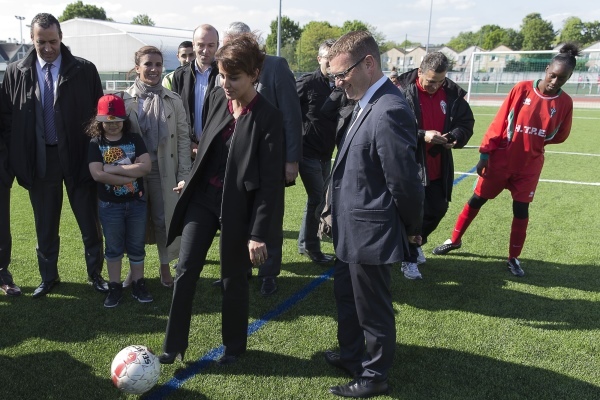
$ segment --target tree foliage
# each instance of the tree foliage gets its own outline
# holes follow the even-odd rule
[[[582,46],[588,46],[600,40],[600,21],[584,22],[579,17],[568,17],[563,23],[563,27],[560,32],[559,39],[559,43],[574,42]]]
[[[566,42],[573,42],[581,44],[584,42],[584,38],[585,28],[584,24],[580,18],[576,17],[568,17],[563,23],[563,27],[560,32],[559,38],[559,42],[563,43]]]
[[[146,14],[139,14],[132,19],[131,24],[140,25],[151,26],[155,26],[155,22]]]
[[[456,37],[452,37],[450,41],[446,45],[451,48],[458,52],[460,52],[472,46],[476,46],[479,41],[479,36],[477,33],[469,32],[460,32]]]
[[[81,0],[74,3],[68,4],[63,12],[63,14],[58,17],[59,22],[67,21],[68,20],[79,17],[80,18],[84,18],[102,20],[107,20],[106,12],[102,7],[98,7],[94,5],[90,5],[84,4]]]
[[[582,45],[590,45],[600,40],[600,21],[595,21],[591,22],[584,22],[584,40]]]
[[[476,32],[461,32],[457,37],[453,37],[446,45],[459,52],[471,46],[478,46],[486,50],[491,50],[501,45],[505,45],[513,50],[519,50],[522,45],[522,35],[518,32],[512,29],[503,28],[497,25],[484,25]]]
[[[284,49],[285,48],[294,47],[299,38],[302,33],[302,30],[297,22],[292,21],[288,16],[282,16],[281,21],[281,54],[283,57]],[[266,52],[273,55],[276,54],[277,46],[277,33],[278,21],[276,19],[271,22],[270,27],[271,31],[266,40]],[[285,57],[290,64],[293,61]]]
[[[303,27],[302,33],[296,47],[297,65],[297,70],[303,72],[314,71],[318,65],[317,59],[318,49],[321,43],[327,39],[338,39],[342,34],[342,28],[336,26],[332,26],[329,22],[312,21]]]
[[[556,36],[551,22],[543,20],[539,13],[530,13],[523,19],[521,27],[521,33],[523,36],[523,41],[522,50],[550,50]]]
[[[357,20],[350,21],[345,21],[341,28],[341,35],[353,31],[369,31],[375,39],[379,46],[382,53],[381,47],[385,46],[386,40],[385,35],[378,31],[373,25]]]

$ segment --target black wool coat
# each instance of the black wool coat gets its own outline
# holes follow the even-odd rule
[[[267,242],[277,233],[270,228],[278,217],[273,212],[276,193],[281,190],[284,184],[283,129],[283,114],[257,93],[260,97],[250,113],[239,117],[231,141],[225,172],[221,213],[221,233],[220,248],[222,275],[228,277],[241,269],[251,267],[247,245],[250,238]],[[181,235],[187,207],[194,207],[191,201],[194,190],[201,182],[203,170],[206,166],[207,152],[213,140],[220,140],[221,131],[234,119],[228,109],[228,103],[222,88],[217,86],[210,94],[209,108],[205,126],[198,145],[198,152],[189,179],[186,183],[176,206],[168,233],[168,244]],[[277,221],[280,227],[283,221]]]

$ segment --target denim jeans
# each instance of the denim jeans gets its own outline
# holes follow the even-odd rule
[[[318,207],[321,202],[326,189],[324,186],[324,182],[330,173],[331,167],[331,161],[320,161],[319,159],[303,158],[299,165],[299,173],[305,188],[308,197],[299,233],[298,242],[298,250],[301,254],[306,250],[313,252],[320,251],[320,241],[317,235],[320,221],[316,213]]]
[[[122,259],[125,252],[127,252],[130,263],[140,263],[144,261],[145,255],[145,236],[147,204],[144,199],[137,199],[130,201],[121,203],[115,202],[106,202],[99,200],[99,215],[105,239],[105,259],[108,261],[117,261]]]

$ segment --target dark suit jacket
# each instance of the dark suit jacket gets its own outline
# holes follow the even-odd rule
[[[35,124],[43,124],[39,87],[36,71],[37,54],[33,46],[23,59],[8,65],[4,78],[2,92],[1,116],[4,124],[3,135],[6,144],[10,150],[10,166],[14,172],[19,183],[27,189],[31,188],[34,176],[41,177],[45,176],[45,144],[43,138],[43,130]],[[87,155],[90,138],[84,131],[87,124],[96,113],[98,99],[103,95],[102,85],[95,65],[87,60],[73,56],[65,45],[61,44],[62,60],[55,102],[55,121],[59,139],[58,146],[62,170],[69,187],[92,179],[89,170]]]
[[[284,156],[285,162],[299,162],[302,158],[302,120],[300,103],[296,89],[296,82],[287,62],[284,58],[267,55],[264,61],[257,88],[258,92],[283,113],[285,149]]]
[[[197,144],[198,141],[194,132],[195,110],[195,88],[196,80],[195,71],[196,65],[195,61],[175,70],[172,79],[172,91],[180,95],[182,99],[190,128],[190,140]],[[214,87],[216,78],[219,72],[217,63],[213,62],[211,71],[209,75],[209,80],[205,95],[202,113],[202,123],[203,129],[206,124],[208,109],[206,105],[209,95]]]
[[[260,98],[250,113],[238,118],[230,147],[224,181],[221,220],[221,265],[227,267],[222,271],[226,278],[229,268],[243,268],[251,266],[246,244],[250,238],[267,241],[275,232],[268,227],[275,222],[282,226],[282,221],[273,222],[272,218],[279,218],[273,212],[273,200],[284,185],[283,173],[282,118],[281,112],[276,109],[264,98]],[[204,166],[207,159],[206,155],[213,140],[220,140],[220,133],[233,118],[227,107],[227,101],[222,88],[216,87],[210,95],[210,107],[206,125],[198,145],[198,151],[194,165],[175,208],[169,229],[167,243],[169,244],[182,233],[185,215],[194,191],[200,182]]]
[[[380,265],[402,261],[408,235],[416,235],[420,229],[424,191],[419,175],[419,169],[415,160],[416,142],[414,117],[404,97],[391,81],[387,80],[374,94],[344,139],[333,166],[331,183],[332,207],[332,234],[337,258],[346,263]]]

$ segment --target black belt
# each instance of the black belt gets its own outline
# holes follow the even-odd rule
[[[46,144],[46,147],[57,147],[58,144],[56,143],[54,144]]]

